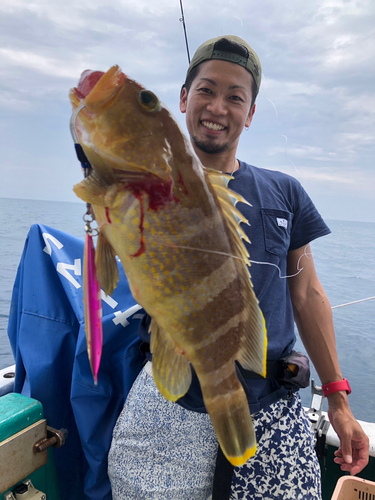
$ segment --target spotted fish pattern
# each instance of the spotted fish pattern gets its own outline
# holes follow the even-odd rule
[[[152,316],[150,346],[153,356],[153,376],[160,393],[170,401],[176,401],[188,391],[191,381],[191,363],[199,379],[205,405],[224,453],[233,465],[241,465],[256,453],[256,441],[245,393],[236,373],[235,360],[239,361],[244,368],[266,376],[267,339],[265,322],[253,289],[249,272],[249,255],[241,238],[249,241],[239,223],[248,223],[234,204],[248,202],[226,187],[230,176],[203,167],[171,114],[154,94],[126,76],[115,66],[97,80],[93,88],[83,85],[88,76],[83,76],[82,87],[72,89],[70,96],[74,110],[82,107],[76,118],[76,131],[81,145],[92,167],[88,177],[73,188],[78,197],[92,205],[99,228],[96,262],[99,282],[106,294],[112,292],[118,281],[116,255],[121,259],[134,299]]]

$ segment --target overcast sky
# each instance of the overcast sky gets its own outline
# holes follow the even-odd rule
[[[299,179],[325,218],[375,222],[374,116],[375,112],[375,0],[361,0],[184,0],[185,18],[191,54],[205,40],[219,35],[234,34],[245,38],[259,55],[263,69],[263,79],[252,126],[242,136],[238,157],[256,166],[283,171]],[[187,63],[179,0],[0,0],[0,197],[69,201],[77,201],[71,187],[82,179],[80,166],[76,158],[69,130],[70,108],[68,90],[77,84],[81,72],[86,69],[105,70],[118,63],[125,73],[155,92],[184,127],[184,115],[180,114],[178,106],[179,89],[184,80]]]

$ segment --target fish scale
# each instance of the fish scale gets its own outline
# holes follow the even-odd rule
[[[74,110],[84,102],[86,106],[77,114],[76,127],[80,143],[92,167],[89,177],[73,188],[79,197],[92,205],[99,228],[99,243],[96,258],[98,277],[106,293],[111,293],[117,281],[115,254],[120,258],[135,300],[151,315],[151,343],[153,375],[158,389],[168,400],[175,401],[186,393],[191,383],[191,364],[195,369],[200,383],[205,404],[224,454],[233,465],[242,465],[256,452],[256,440],[246,396],[236,374],[236,359],[247,369],[265,375],[267,340],[264,319],[253,291],[248,266],[248,253],[241,240],[245,236],[237,220],[246,221],[234,206],[233,199],[245,202],[240,196],[227,189],[224,175],[203,168],[171,114],[155,96],[127,77],[115,66],[102,76],[85,96],[77,88],[71,91],[70,97]],[[148,92],[147,99],[141,99],[142,92]]]

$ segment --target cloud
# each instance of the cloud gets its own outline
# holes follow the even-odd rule
[[[275,147],[268,151],[268,155],[271,156],[278,155],[282,153],[286,154],[288,157],[298,159],[304,158],[307,159],[321,161],[334,161],[337,154],[332,152],[325,153],[321,147],[302,145],[299,147],[288,147],[286,142],[284,149],[283,147]]]
[[[60,59],[47,57],[30,52],[18,50],[6,49],[0,49],[0,57],[5,65],[8,64],[21,67],[25,70],[31,69],[40,73],[58,78],[71,78],[74,72],[79,71],[78,67],[74,68],[74,62],[73,67],[71,62],[66,64],[62,64]]]
[[[369,186],[374,186],[373,168],[375,125],[374,115],[375,105],[375,45],[374,41],[375,7],[373,0],[317,0],[310,2],[291,0],[287,3],[276,0],[206,0],[190,0],[184,4],[190,54],[206,39],[222,34],[235,34],[247,39],[261,58],[264,76],[252,127],[242,138],[238,156],[261,167],[283,170],[300,178],[319,193],[329,187],[347,197],[351,185],[359,196],[370,196]],[[0,8],[0,145],[4,158],[0,168],[4,172],[6,165],[13,165],[16,176],[2,175],[4,193],[17,193],[21,177],[24,191],[34,183],[33,193],[42,192],[45,184],[54,199],[71,199],[70,185],[76,174],[72,162],[76,164],[68,129],[70,110],[68,91],[78,80],[80,73],[87,68],[105,70],[118,63],[124,72],[157,93],[181,123],[185,121],[178,108],[179,91],[188,67],[179,1],[117,0],[109,3],[104,0],[63,1],[37,0],[2,0]],[[67,180],[60,179],[68,165],[73,170]]]
[[[363,182],[359,181],[357,173],[351,172],[350,174],[347,170],[345,173],[335,173],[328,169],[323,169],[315,170],[309,167],[302,167],[299,172],[299,180],[304,181],[313,181],[317,183],[323,183],[327,186],[327,183],[339,184],[343,184],[349,186],[358,185],[362,188]]]

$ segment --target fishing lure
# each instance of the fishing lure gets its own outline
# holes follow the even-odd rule
[[[97,275],[95,261],[95,248],[93,242],[93,230],[90,225],[94,220],[91,209],[91,205],[87,203],[87,211],[84,216],[86,236],[84,252],[83,288],[85,325],[87,348],[89,361],[94,380],[95,385],[97,385],[99,368],[101,359],[103,339],[102,324],[101,290]],[[82,147],[79,143],[75,125],[76,118],[79,112],[84,107],[84,103],[73,113],[70,124],[71,133],[74,141],[76,153],[84,172],[84,177],[87,177],[91,166],[84,153]]]
[[[103,338],[102,325],[101,291],[99,282],[97,277],[95,261],[95,250],[93,242],[93,231],[91,228],[90,221],[86,219],[86,238],[84,252],[83,287],[84,297],[84,306],[85,324],[87,348],[90,365],[94,380],[95,385],[97,385],[99,368],[101,359]],[[88,207],[87,215],[91,215]]]

